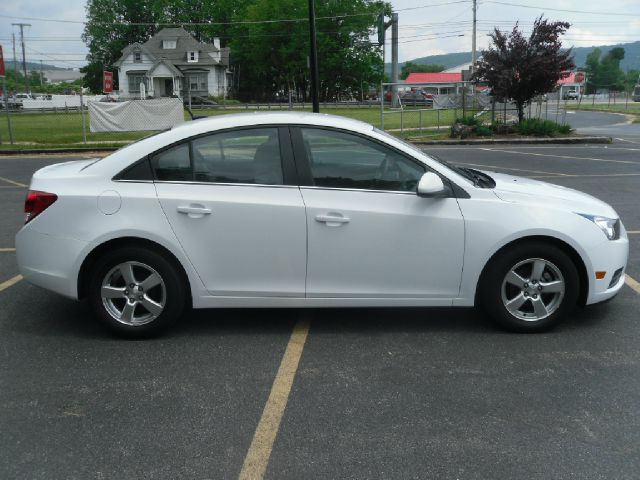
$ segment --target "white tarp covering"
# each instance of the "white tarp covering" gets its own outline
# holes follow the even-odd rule
[[[100,102],[89,102],[90,132],[116,132],[166,129],[178,124],[184,122],[184,113],[182,100],[178,98],[162,98],[146,100],[134,100],[116,103]]]

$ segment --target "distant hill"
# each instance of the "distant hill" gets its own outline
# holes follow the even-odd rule
[[[575,63],[578,68],[583,67],[585,63],[587,55],[596,48],[600,48],[604,54],[613,48],[618,47],[624,48],[625,52],[625,56],[620,65],[623,70],[640,70],[640,41],[635,42],[604,46],[580,47],[573,49]],[[451,68],[471,61],[471,52],[459,52],[450,54],[436,55],[418,58],[411,60],[413,63],[422,64],[438,64],[443,65],[447,68]],[[385,66],[385,73],[390,74],[391,70],[391,66],[388,62]],[[403,64],[402,62],[399,67],[401,69]]]
[[[32,62],[26,61],[27,71],[35,70],[39,71],[42,65],[38,62]],[[43,70],[65,70],[67,69],[52,65],[44,63],[43,62],[42,67]],[[13,69],[13,59],[5,58],[5,65],[7,69]],[[21,59],[17,59],[17,66],[18,70],[22,71],[22,63]]]

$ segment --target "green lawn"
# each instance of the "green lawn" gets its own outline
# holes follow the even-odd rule
[[[20,113],[11,115],[15,145],[11,146],[9,142],[6,114],[0,111],[0,132],[2,136],[2,149],[17,148],[26,149],[82,146],[82,121],[80,113]],[[384,125],[386,129],[398,134],[401,127],[412,132],[439,125],[447,127],[453,122],[456,112],[460,117],[463,112],[425,110],[421,113],[408,108],[401,115],[399,111],[385,114]],[[115,133],[89,133],[89,114],[85,114],[88,146],[119,146],[126,142],[135,140],[151,133],[150,131]],[[321,107],[321,112],[353,118],[380,127],[380,110],[378,106],[369,107]],[[226,109],[195,110],[193,114],[211,116],[256,111],[243,108]],[[265,107],[258,111],[268,111]],[[271,111],[281,110],[272,107]],[[303,110],[311,111],[310,107]],[[190,118],[185,113],[185,119]]]

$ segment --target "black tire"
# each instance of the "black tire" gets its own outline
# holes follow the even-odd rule
[[[570,256],[554,245],[542,242],[530,242],[514,246],[500,253],[492,259],[481,277],[478,287],[477,302],[492,319],[507,330],[523,333],[533,333],[546,331],[556,326],[564,316],[571,312],[577,304],[580,288],[580,279],[577,268]],[[516,285],[520,278],[524,279],[522,286]],[[553,291],[561,288],[563,281],[564,292]],[[544,264],[541,275],[536,274]],[[512,311],[507,308],[508,303]]]
[[[151,249],[137,246],[119,248],[107,253],[97,260],[89,276],[88,295],[89,302],[99,320],[110,330],[119,336],[130,338],[147,338],[160,334],[180,317],[185,309],[187,289],[182,276],[172,260],[167,258],[162,254]],[[125,277],[132,274],[134,279],[133,288],[126,284]]]

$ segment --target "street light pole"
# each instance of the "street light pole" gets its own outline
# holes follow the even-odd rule
[[[319,113],[318,87],[319,83],[318,74],[317,48],[315,22],[315,0],[308,0],[309,20],[310,44],[310,58],[311,80],[311,92],[313,108],[313,113]]]
[[[11,25],[20,27],[20,34],[22,50],[23,72],[24,71],[26,92],[25,93],[29,94],[29,80],[27,75],[26,60],[25,50],[24,33],[24,27],[26,26],[28,27],[32,25],[24,23],[14,23]]]
[[[472,54],[471,73],[475,72],[476,54],[476,27],[477,21],[476,17],[477,7],[477,0],[473,0],[473,17],[472,40]]]

